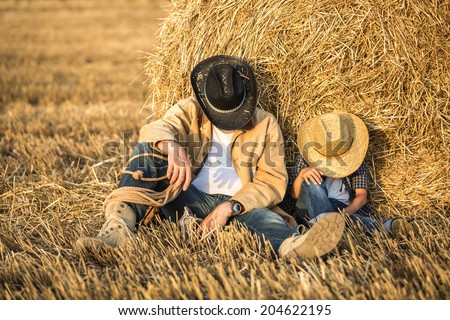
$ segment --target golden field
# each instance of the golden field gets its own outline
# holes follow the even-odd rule
[[[235,8],[220,1],[114,1],[0,1],[0,299],[450,299],[449,147],[449,31],[443,20],[450,12],[445,2],[405,1],[410,6],[389,11],[395,4],[372,1],[370,10],[346,0],[347,6],[324,1],[330,7],[311,9],[310,2],[244,0]],[[100,254],[78,255],[72,248],[77,237],[95,234],[104,222],[102,202],[120,180],[119,171],[137,140],[139,129],[154,112],[159,112],[184,95],[191,94],[188,82],[189,69],[207,55],[221,53],[245,56],[255,67],[261,87],[261,106],[277,115],[288,142],[295,141],[295,127],[312,115],[350,105],[348,110],[361,116],[369,126],[371,144],[367,158],[372,178],[372,203],[380,212],[380,219],[393,216],[414,217],[417,228],[415,238],[395,240],[380,233],[370,240],[358,230],[348,229],[335,252],[322,259],[301,262],[276,260],[246,231],[232,226],[214,239],[186,243],[175,224],[157,220],[147,228],[141,228],[135,245],[125,249],[104,251]],[[359,38],[349,39],[347,29],[365,25],[365,32],[378,30],[378,21],[382,21],[390,40],[385,43]],[[391,25],[396,10],[405,13],[405,29]],[[300,46],[289,32],[310,36]],[[424,31],[405,35],[409,22]],[[296,86],[300,74],[310,81],[308,85]],[[306,16],[283,18],[285,12],[298,12]],[[231,36],[240,30],[245,30],[245,41]],[[337,37],[320,38],[334,30],[339,30]],[[424,25],[418,24],[411,18],[417,13]],[[350,50],[355,43],[365,43],[357,50]],[[423,49],[420,53],[411,52],[411,46]],[[232,21],[237,28],[233,31],[227,29]],[[383,19],[371,19],[378,11]],[[290,68],[293,60],[300,69]],[[223,38],[217,36],[222,25]],[[363,53],[366,47],[374,56]],[[341,63],[338,72],[331,68]]]

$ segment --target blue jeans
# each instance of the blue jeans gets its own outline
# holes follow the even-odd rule
[[[306,182],[302,183],[299,197],[296,204],[295,218],[302,224],[308,226],[308,221],[314,218],[318,215],[325,212],[338,212],[338,210],[348,206],[344,203],[332,198],[328,198],[328,192],[324,179],[320,185],[315,185],[311,182],[309,186]],[[357,212],[348,216],[353,222],[361,224],[365,232],[369,234],[373,233],[375,230],[379,230],[383,227],[378,221],[366,215]]]
[[[232,217],[229,222],[235,220],[247,227],[249,231],[257,235],[263,241],[268,239],[273,249],[277,252],[282,242],[287,238],[298,233],[298,226],[293,227],[289,227],[282,217],[276,213],[266,208],[252,210],[241,216]],[[191,184],[187,190],[180,193],[176,199],[168,203],[161,208],[165,218],[176,221],[180,218],[184,211],[185,206],[189,207],[198,218],[204,219],[219,204],[230,199],[230,196],[219,194],[207,194],[202,192]],[[151,156],[145,156],[134,159],[129,165],[127,170],[131,171],[142,170],[145,178],[165,176],[167,171],[167,161]],[[161,191],[169,186],[169,180],[165,179],[157,182],[151,182],[136,180],[129,174],[123,175],[119,184],[119,188],[124,187],[138,187]],[[139,143],[133,151],[132,156],[145,153],[154,154],[161,154],[150,147],[148,143]],[[136,214],[138,223],[143,219],[148,209],[146,205],[131,203],[127,203],[133,209]]]

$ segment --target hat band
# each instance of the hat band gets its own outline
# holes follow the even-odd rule
[[[314,148],[317,152],[323,156],[328,157],[339,157],[345,155],[350,149],[353,143],[354,137],[352,137],[348,146],[343,152],[339,153],[335,153],[333,149],[331,150],[332,154],[327,154],[326,150],[325,149],[325,153],[321,152],[320,150],[315,147]],[[342,144],[341,146],[337,145],[339,146],[339,150],[337,150],[338,152],[342,148]],[[326,149],[328,147],[327,145]]]
[[[217,113],[226,114],[232,113],[240,109],[244,104],[246,100],[247,90],[246,91],[246,87],[244,84],[244,97],[239,105],[233,109],[227,110],[220,109],[214,106],[209,100],[206,94],[204,96],[208,102],[208,107],[209,107]]]

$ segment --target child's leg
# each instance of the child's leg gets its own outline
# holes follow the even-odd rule
[[[384,228],[382,224],[378,221],[368,216],[362,214],[356,213],[354,213],[349,216],[353,222],[360,224],[367,235],[373,235],[373,234],[376,230],[380,231]]]
[[[308,226],[307,221],[313,218],[322,213],[327,212],[334,212],[333,207],[328,196],[328,191],[325,185],[324,180],[320,185],[316,185],[312,183],[308,184],[305,182],[302,183],[299,197],[297,201],[296,206],[295,216],[299,223]]]

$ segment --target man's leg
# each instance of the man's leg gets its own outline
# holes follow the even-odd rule
[[[312,226],[311,229],[302,234],[299,231],[299,225],[293,228],[288,226],[281,216],[274,212],[268,209],[255,209],[243,215],[233,218],[246,226],[249,230],[257,235],[260,239],[269,241],[272,247],[281,257],[292,258],[310,258],[320,256],[329,252],[337,245],[342,235],[344,228],[344,221],[341,215],[336,213],[331,213]]]
[[[234,220],[238,221],[246,226],[249,230],[257,235],[262,241],[268,240],[271,244],[276,253],[277,252],[282,242],[287,238],[299,233],[298,226],[293,228],[288,226],[282,217],[276,213],[266,208],[255,209],[245,214],[231,218]]]
[[[301,186],[299,197],[296,204],[295,216],[298,222],[303,225],[308,226],[308,221],[314,218],[322,213],[335,211],[328,197],[328,191],[325,185],[325,180],[320,185],[316,185],[312,183],[308,184],[304,181]]]
[[[165,217],[173,221],[178,221],[182,216],[184,211],[184,207],[188,207],[197,218],[203,219],[215,208],[216,204],[216,198],[212,195],[207,194],[199,191],[192,183],[186,191],[181,191],[177,198],[171,202],[167,203],[166,205],[161,208],[163,212]]]
[[[129,202],[111,201],[106,206],[105,211],[106,221],[99,233],[96,237],[83,237],[77,240],[74,248],[81,249],[88,249],[99,248],[107,245],[115,247],[127,244],[133,239],[137,224],[142,220],[146,213],[148,206]],[[154,178],[166,175],[167,167],[167,161],[153,156],[155,154],[161,156],[161,154],[151,148],[148,143],[139,143],[135,148],[132,154],[133,159],[127,167],[127,171],[132,172],[142,171],[141,178]],[[132,175],[128,174],[124,174],[119,184],[119,189],[125,187],[133,187],[144,188],[157,191],[161,191],[168,185],[158,181],[146,181],[134,179]]]
[[[158,156],[164,156],[164,155],[150,147],[149,143],[138,143],[131,154],[131,158],[138,157],[131,161],[126,170],[131,172],[142,171],[143,173],[143,178],[154,178],[166,176],[168,166],[167,161],[158,157],[154,157],[151,155],[155,154]],[[132,175],[128,174],[124,174],[121,178],[118,187],[119,189],[125,187],[135,187],[148,189],[158,191],[164,190],[169,184],[167,179],[160,181],[143,181],[134,179]],[[135,212],[138,224],[144,217],[148,209],[147,205],[131,203],[127,201],[127,205]]]

